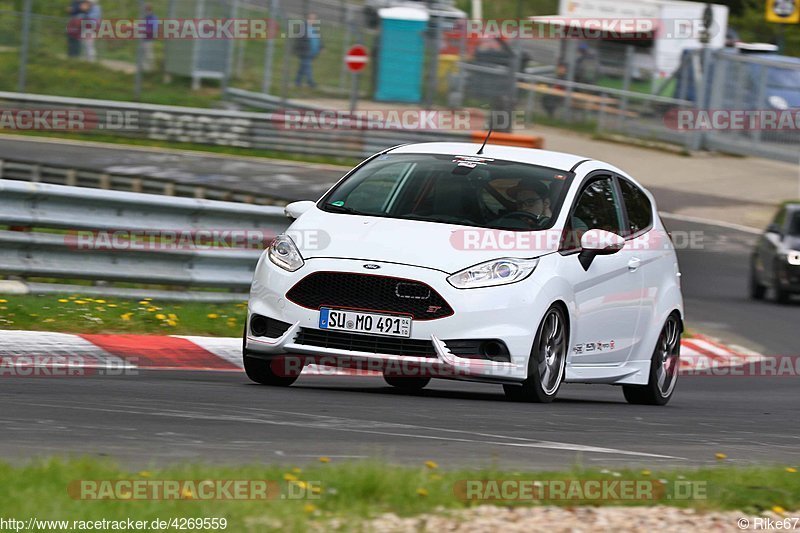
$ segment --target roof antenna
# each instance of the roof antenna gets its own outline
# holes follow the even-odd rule
[[[477,151],[477,155],[482,155],[483,153],[484,148],[489,138],[493,131],[493,125],[490,125],[490,127],[486,136],[478,152]]]

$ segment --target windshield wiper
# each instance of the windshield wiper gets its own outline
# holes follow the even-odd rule
[[[352,214],[357,215],[367,215],[367,213],[364,213],[353,208],[342,205],[339,205],[331,203],[326,203],[328,204],[324,204],[326,211],[340,213]]]

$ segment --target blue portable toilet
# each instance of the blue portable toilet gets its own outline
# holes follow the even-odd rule
[[[426,10],[413,7],[394,7],[381,9],[377,12],[381,21],[381,31],[377,53],[377,70],[374,99],[378,101],[408,102],[417,103],[422,100],[422,85],[425,54],[425,37],[429,16]]]

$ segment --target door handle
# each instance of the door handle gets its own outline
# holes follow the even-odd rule
[[[633,258],[629,260],[628,264],[628,268],[630,272],[635,272],[639,267],[642,261],[638,258]]]

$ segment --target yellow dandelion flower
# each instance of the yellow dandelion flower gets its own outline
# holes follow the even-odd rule
[[[154,312],[158,310],[158,308],[154,307],[149,307],[145,310],[148,312]]]
[[[134,314],[129,312],[129,313],[122,314],[120,317],[123,321],[130,321],[131,317]]]
[[[649,476],[651,475],[651,471],[649,470],[642,470],[641,473],[644,476]]]
[[[796,473],[797,471],[797,469],[793,467],[787,467],[785,470],[786,472],[791,473]]]
[[[312,486],[311,488],[311,492],[314,494],[320,494],[321,492],[321,488],[318,486]]]
[[[438,464],[435,462],[431,460],[429,460],[424,463],[426,467],[430,469],[434,469],[438,468]]]
[[[141,477],[143,477],[148,478],[152,476],[151,472],[147,471],[141,471],[137,474]]]
[[[299,480],[292,482],[292,483],[302,489],[305,490],[307,487],[308,486],[306,482]]]
[[[153,300],[153,298],[151,297],[146,297],[144,298],[143,299],[143,300],[148,302]]]
[[[7,300],[5,299],[0,299],[0,303],[7,303]]]
[[[428,490],[424,488],[419,488],[415,491],[418,495],[423,497],[427,497],[429,494]]]
[[[304,505],[304,511],[307,513],[312,513],[316,511],[316,506],[310,503],[308,503]]]
[[[168,326],[175,327],[177,324],[178,323],[174,320],[170,319],[169,318],[166,322]]]
[[[181,494],[182,498],[187,499],[193,499],[194,495],[192,491],[187,487],[182,490]]]
[[[319,457],[319,461],[323,463],[328,463],[332,460],[330,458],[326,456],[321,456],[323,457]]]
[[[51,318],[47,318],[42,321],[45,323],[50,323],[55,322],[55,319]]]
[[[207,313],[207,318],[211,319],[215,319],[218,318],[219,315],[215,313],[209,313],[208,315]]]
[[[175,314],[171,313],[167,315],[169,319],[176,321],[180,319]]]
[[[78,305],[85,305],[87,302],[83,300],[75,300],[74,303]]]
[[[99,299],[95,300],[95,303],[101,304],[105,304],[106,302],[106,300],[102,299]]]
[[[167,318],[165,314],[159,313],[154,317],[160,320],[165,320]]]
[[[783,514],[785,513],[785,509],[783,507],[779,506],[775,505],[777,506],[773,506],[771,510],[775,513],[778,514]]]
[[[719,452],[715,454],[715,458],[718,460],[723,460],[727,458],[727,455],[723,453],[719,453]]]
[[[68,303],[69,301],[68,299],[62,298],[63,299],[58,299],[58,302],[61,303]]]
[[[108,307],[111,308],[116,308],[117,306],[117,304],[108,304]]]
[[[292,472],[296,474],[300,474],[302,471],[302,469],[298,467],[294,467],[293,469],[292,467]]]
[[[297,481],[298,477],[293,474],[289,473],[285,473],[282,478],[286,481],[292,482],[293,481]]]
[[[142,300],[138,302],[139,304],[144,305],[149,305],[149,301],[147,300]]]

